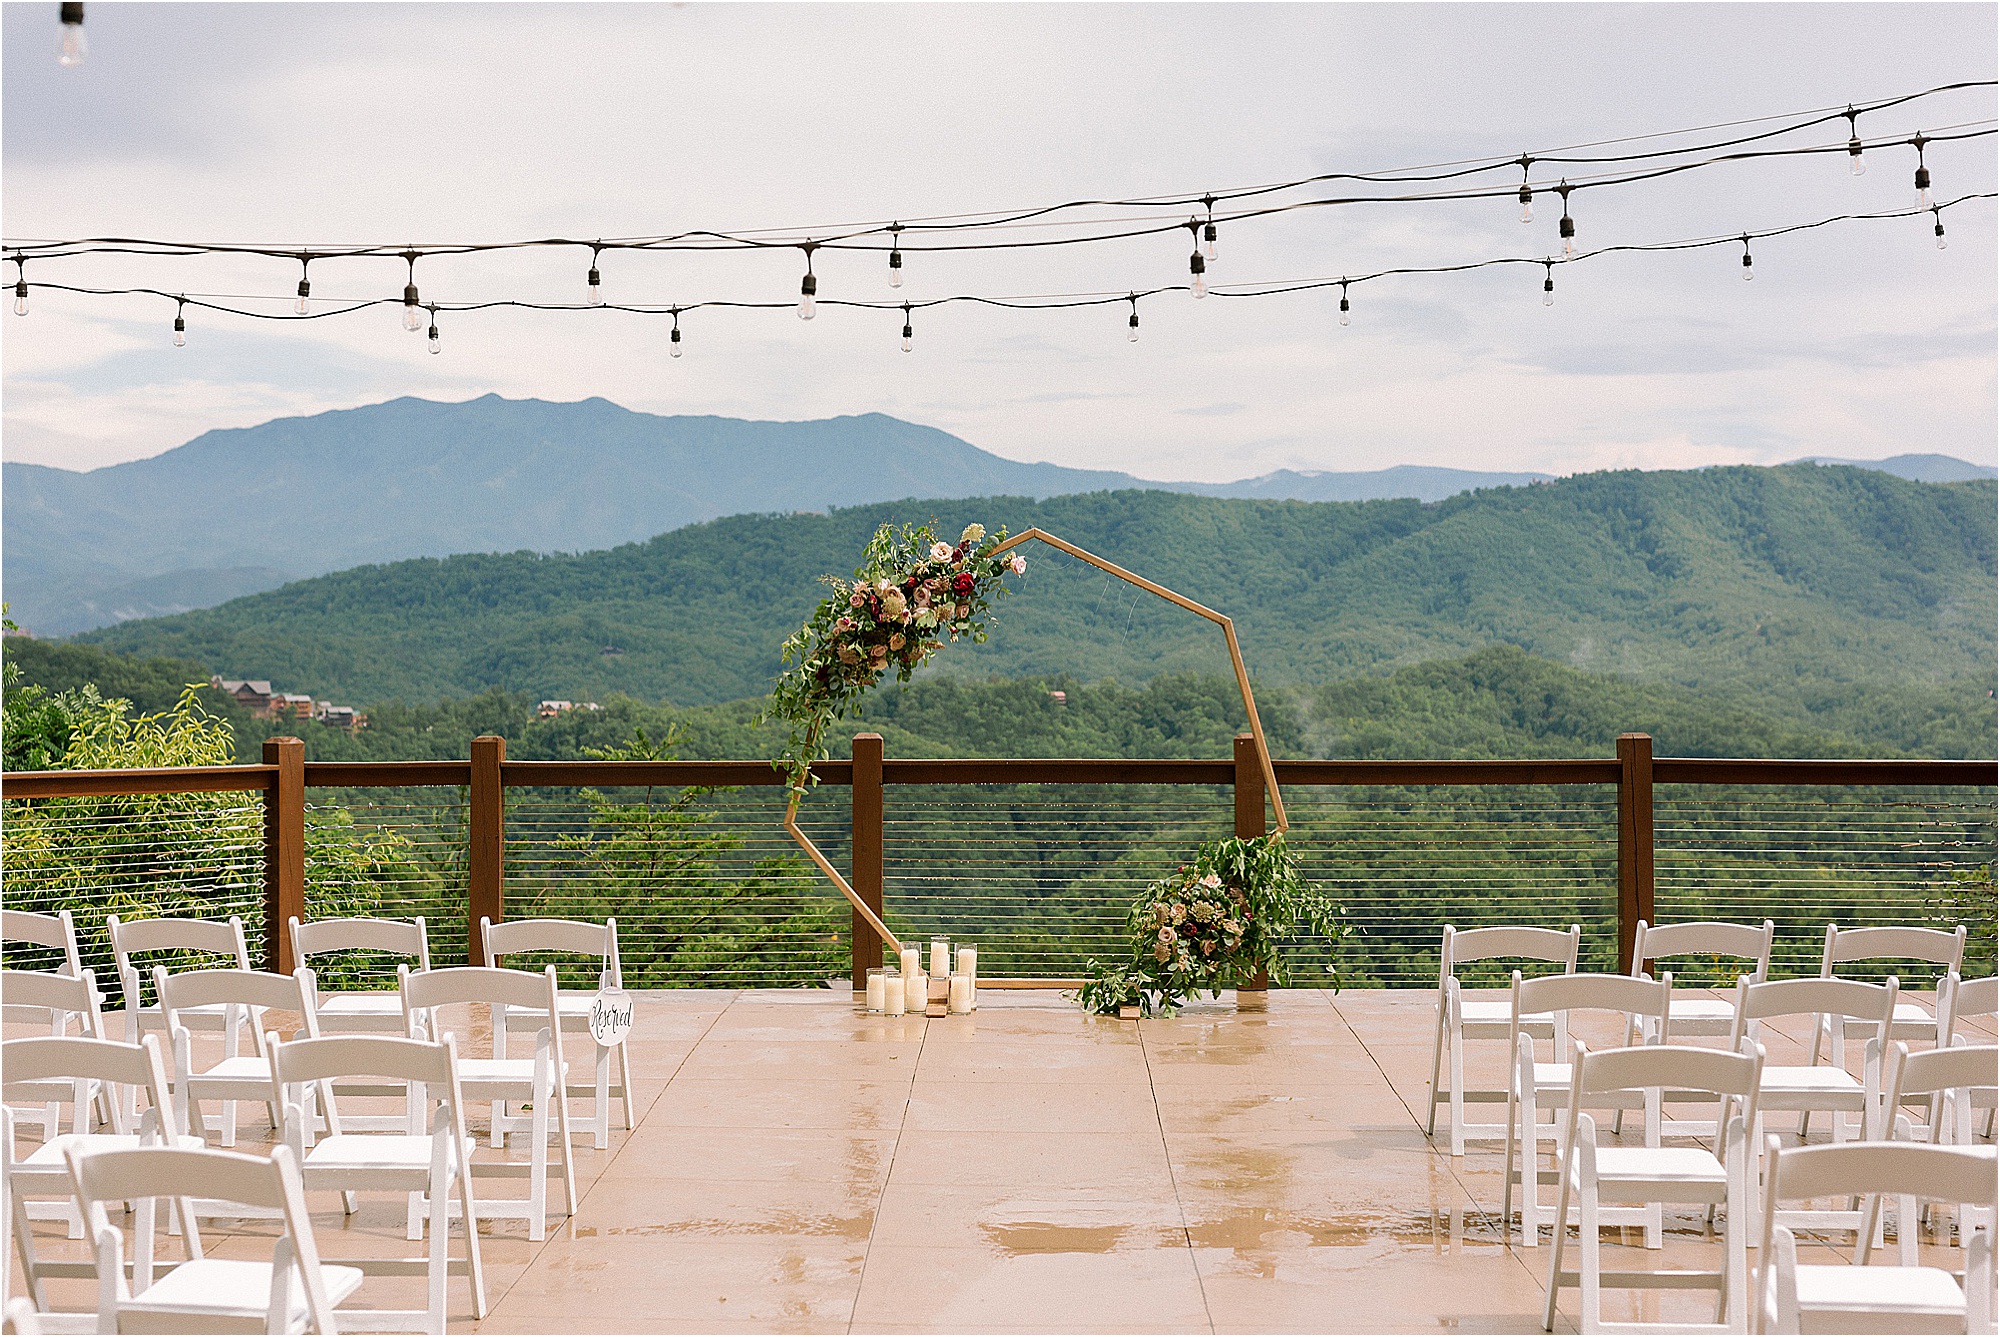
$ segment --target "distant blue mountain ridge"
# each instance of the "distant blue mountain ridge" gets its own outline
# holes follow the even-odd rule
[[[907,498],[1013,495],[1034,498],[1131,488],[1244,498],[1346,501],[1399,497],[1436,501],[1468,490],[1548,481],[1549,475],[1403,465],[1363,472],[1280,471],[1228,483],[1160,482],[1122,473],[1007,460],[944,432],[876,413],[791,423],[637,413],[599,398],[565,403],[487,397],[445,404],[416,398],[211,432],[155,457],[82,472],[14,462],[4,464],[4,594],[17,621],[40,635],[65,635],[130,619],[188,611],[330,571],[415,557],[503,551],[577,552],[611,547],[732,514],[823,510]],[[1871,466],[1924,482],[1994,475],[1944,456],[1904,456]]]

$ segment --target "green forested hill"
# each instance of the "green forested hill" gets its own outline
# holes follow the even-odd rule
[[[886,519],[1043,526],[1234,616],[1253,672],[1267,684],[1325,685],[1507,643],[1558,663],[1682,689],[1835,736],[1876,737],[1884,720],[1893,727],[1885,745],[1922,752],[1938,717],[1987,698],[1995,673],[1995,486],[1990,482],[1921,484],[1851,468],[1802,466],[1584,475],[1540,486],[1483,490],[1435,504],[1265,502],[1143,492],[878,504],[820,515],[742,516],[684,528],[644,543],[580,555],[495,554],[357,568],[182,616],[122,624],[85,638],[120,651],[176,656],[347,701],[424,700],[488,689],[599,701],[616,692],[692,706],[762,695],[777,667],[776,647],[819,597],[818,575],[850,570],[870,529]],[[1188,616],[1066,557],[1031,547],[1029,573],[999,606],[992,642],[942,654],[938,671],[978,677],[1052,675],[1142,682],[1162,673],[1222,673],[1221,637]]]

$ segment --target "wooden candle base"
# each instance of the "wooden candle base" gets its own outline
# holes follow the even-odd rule
[[[1238,1012],[1263,1012],[1269,1010],[1268,990],[1258,989],[1237,989],[1236,994],[1236,1004]]]
[[[928,982],[928,997],[925,1012],[926,1017],[945,1017],[948,1013],[949,991],[949,979],[932,976]]]

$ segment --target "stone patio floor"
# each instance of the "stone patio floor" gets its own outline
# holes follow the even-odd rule
[[[516,1220],[481,1225],[491,1313],[475,1323],[463,1282],[451,1285],[452,1328],[501,1332],[1539,1332],[1548,1252],[1506,1245],[1498,1224],[1501,1148],[1478,1143],[1460,1160],[1440,1153],[1423,1132],[1434,992],[1274,990],[1268,1012],[1240,1014],[1226,1001],[1139,1023],[1087,1016],[1056,993],[983,990],[977,1014],[940,1019],[868,1017],[832,990],[713,990],[640,993],[633,1039],[639,1125],[599,1153],[578,1133],[578,1212],[535,1244]],[[401,1239],[402,1203],[380,1195],[344,1222],[332,1195],[313,1195],[317,1234],[325,1256],[418,1253]],[[1644,1251],[1634,1229],[1606,1251],[1607,1268],[1713,1267],[1722,1247],[1695,1212],[1670,1215],[1667,1248]],[[1619,1317],[1706,1320],[1711,1304],[1692,1294],[1619,1293]],[[249,1221],[203,1233],[218,1256],[269,1257],[269,1228]],[[357,1303],[420,1305],[421,1279],[370,1279]],[[1469,1079],[1497,1086],[1505,1046],[1477,1044]],[[248,1148],[268,1140],[260,1112],[246,1106]],[[50,1222],[37,1228],[50,1254],[72,1249]],[[1575,1292],[1564,1292],[1558,1331],[1575,1330]],[[1769,1035],[1774,1061],[1800,1037]],[[88,1296],[70,1288],[61,1302],[85,1308]],[[521,1146],[479,1155],[526,1159]]]

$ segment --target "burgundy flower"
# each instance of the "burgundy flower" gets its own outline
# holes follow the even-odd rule
[[[959,595],[968,595],[973,592],[975,581],[974,577],[969,573],[962,573],[955,577],[952,583],[954,592]]]

